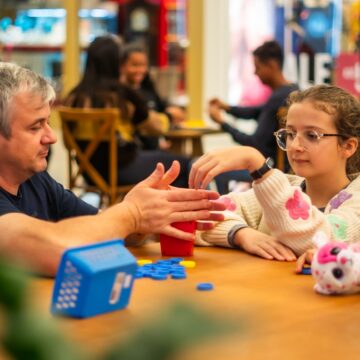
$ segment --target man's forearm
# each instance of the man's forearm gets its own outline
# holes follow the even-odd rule
[[[134,230],[135,225],[131,215],[131,210],[125,211],[118,211],[117,205],[98,215],[71,218],[55,223],[36,219],[20,213],[12,213],[4,215],[0,217],[0,251],[4,256],[12,261],[17,261],[22,263],[28,268],[45,275],[55,276],[63,252],[69,247],[80,246],[91,243],[119,238],[124,238]]]

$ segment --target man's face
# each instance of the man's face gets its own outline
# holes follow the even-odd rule
[[[254,56],[254,59],[255,73],[259,78],[263,84],[268,85],[272,84],[271,83],[271,79],[273,78],[274,74],[273,61],[271,60],[267,61],[269,62],[264,62],[260,61],[258,57]]]
[[[0,134],[0,170],[3,174],[7,174],[15,180],[23,181],[34,174],[45,170],[47,166],[47,157],[50,145],[56,142],[56,137],[49,125],[50,111],[50,107],[49,103],[44,103],[40,96],[34,95],[27,92],[23,92],[15,95],[11,101],[9,111],[9,116],[11,131],[11,135],[9,139]]]

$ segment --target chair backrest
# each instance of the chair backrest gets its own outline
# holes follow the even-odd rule
[[[109,200],[109,205],[115,203],[120,194],[124,194],[131,189],[133,185],[123,186],[118,186],[118,163],[117,126],[120,121],[120,114],[118,109],[114,108],[106,108],[102,109],[86,108],[82,109],[67,107],[59,107],[57,110],[61,119],[63,135],[63,140],[69,154],[69,189],[82,188],[86,190],[92,190],[99,191],[102,196],[107,196]],[[91,162],[92,157],[99,147],[104,145],[104,142],[108,148],[108,158],[103,160],[108,162],[108,174],[101,174],[94,166]],[[91,185],[84,183],[83,178],[89,178]],[[86,145],[81,147],[79,142]]]

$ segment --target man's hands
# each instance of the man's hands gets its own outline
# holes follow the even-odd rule
[[[229,105],[217,98],[214,98],[209,101],[208,108],[208,113],[211,119],[215,122],[221,125],[221,124],[225,122],[225,120],[222,115],[222,110],[227,110],[229,109]]]
[[[217,98],[213,98],[209,100],[209,106],[215,106],[222,110],[226,110],[225,111],[229,110],[230,106],[226,103],[221,100],[222,99]]]
[[[251,228],[243,228],[236,233],[235,238],[235,244],[237,245],[247,252],[261,257],[269,260],[290,261],[295,261],[296,257],[292,250],[282,244],[278,241],[272,236],[263,233]]]
[[[173,123],[177,125],[185,121],[186,119],[186,113],[181,107],[175,106],[168,106],[165,111],[166,113],[170,115]]]
[[[175,188],[169,186],[179,174],[180,166],[178,162],[174,162],[170,169],[165,174],[163,165],[159,163],[153,173],[146,179],[133,188],[126,196],[122,204],[126,206],[131,213],[133,222],[131,232],[146,233],[160,233],[186,240],[193,240],[193,235],[174,228],[170,223],[194,220],[206,220],[219,221],[223,220],[223,214],[212,214],[211,210],[221,211],[225,209],[225,205],[210,201],[218,198],[219,194],[213,191],[186,189]]]
[[[196,189],[202,188],[206,188],[213,178],[221,173],[228,171],[246,169],[250,171],[250,172],[255,170],[262,166],[265,160],[264,156],[259,151],[252,147],[246,146],[235,146],[226,148],[214,150],[200,157],[192,166],[189,177],[189,186]]]

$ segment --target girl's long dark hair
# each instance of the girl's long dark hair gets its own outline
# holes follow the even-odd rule
[[[117,107],[121,109],[123,115],[127,117],[128,113],[126,104],[123,97],[124,88],[119,82],[120,70],[119,65],[121,57],[121,42],[114,36],[99,36],[91,43],[88,49],[87,54],[86,64],[83,76],[79,84],[70,92],[69,97],[72,107],[83,107],[90,102],[91,106],[95,108],[112,107]]]

